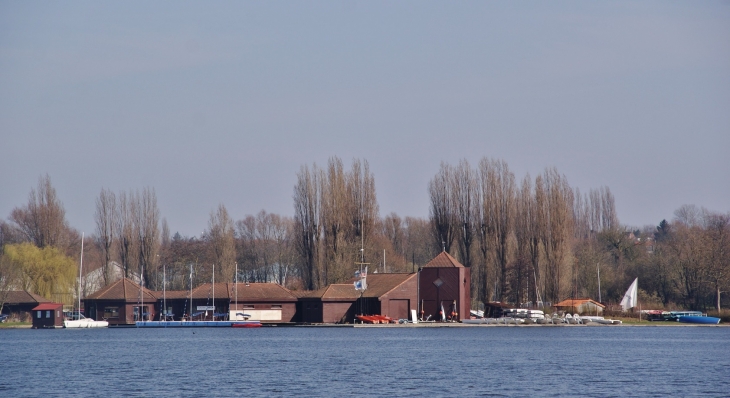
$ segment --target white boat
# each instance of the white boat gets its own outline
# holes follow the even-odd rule
[[[109,323],[106,321],[96,321],[93,319],[84,317],[80,310],[81,306],[81,293],[82,279],[83,257],[83,241],[84,237],[82,233],[81,257],[80,260],[79,276],[78,305],[79,311],[74,313],[70,316],[65,318],[63,324],[63,328],[103,328],[108,327]]]
[[[622,321],[621,320],[603,319],[596,319],[595,322],[601,324],[613,325],[617,325],[622,324]]]
[[[64,320],[64,328],[103,328],[108,327],[109,323],[106,321],[96,321],[93,319],[84,317],[84,315],[80,314],[74,314],[73,319],[68,319]]]

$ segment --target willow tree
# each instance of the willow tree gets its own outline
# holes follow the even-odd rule
[[[78,274],[78,268],[74,259],[67,256],[58,249],[53,247],[39,248],[30,243],[26,243],[6,245],[4,249],[5,259],[17,269],[21,270],[20,283],[22,288],[51,300],[57,300],[60,296],[67,305],[72,303],[76,278]]]

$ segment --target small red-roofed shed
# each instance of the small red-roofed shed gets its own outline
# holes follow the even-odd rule
[[[63,304],[50,302],[48,303],[42,303],[35,307],[31,310],[32,316],[32,326],[34,329],[45,328],[63,328]]]

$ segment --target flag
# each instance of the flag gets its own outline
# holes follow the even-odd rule
[[[622,299],[621,304],[623,311],[627,311],[627,310],[636,306],[637,304],[637,292],[638,278],[636,278],[629,287]]]

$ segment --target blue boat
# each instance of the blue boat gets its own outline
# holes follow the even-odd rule
[[[261,325],[259,321],[136,321],[136,327],[141,328],[174,328],[203,327],[257,327]]]
[[[682,316],[678,317],[678,321],[683,323],[702,324],[719,324],[720,318],[701,315],[691,315],[689,316]]]

